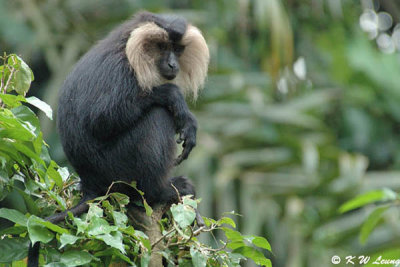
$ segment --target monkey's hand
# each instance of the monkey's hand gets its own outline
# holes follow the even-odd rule
[[[197,126],[197,122],[194,116],[190,111],[187,115],[182,128],[178,130],[179,137],[177,141],[178,144],[182,143],[183,149],[182,153],[178,157],[175,162],[175,165],[179,165],[182,161],[187,159],[191,151],[196,145]]]

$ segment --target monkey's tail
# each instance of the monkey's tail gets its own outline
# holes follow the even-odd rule
[[[27,267],[38,267],[39,265],[39,253],[40,243],[38,242],[32,246],[32,243],[29,244],[28,258],[28,262]]]
[[[74,207],[70,209],[57,214],[55,214],[45,219],[46,220],[51,222],[55,224],[65,219],[65,218],[68,214],[68,212],[71,212],[74,216],[78,216],[82,214],[87,211],[89,207],[86,201],[93,199],[95,197],[89,196],[84,196],[78,204]],[[38,267],[39,265],[39,255],[40,243],[36,242],[33,246],[31,242],[29,246],[28,257],[28,262],[27,267]]]

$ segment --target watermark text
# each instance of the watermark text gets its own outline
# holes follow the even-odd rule
[[[382,256],[379,256],[372,258],[370,256],[360,255],[359,256],[355,255],[350,255],[343,257],[339,257],[341,256],[334,255],[331,259],[332,264],[337,265],[341,263],[341,262],[347,265],[362,265],[366,264],[381,265],[389,265],[397,267],[400,267],[400,258],[394,259],[386,258]]]

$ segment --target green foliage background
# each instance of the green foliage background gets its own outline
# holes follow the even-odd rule
[[[56,109],[58,88],[76,60],[113,27],[141,8],[156,12],[171,12],[183,15],[201,28],[209,44],[212,58],[208,82],[198,102],[192,106],[199,121],[198,145],[188,161],[175,172],[187,175],[194,180],[201,198],[200,210],[205,216],[219,217],[222,212],[231,210],[244,215],[236,220],[241,232],[266,236],[271,243],[274,253],[272,260],[274,266],[331,266],[330,260],[333,255],[344,257],[348,255],[385,255],[389,258],[400,258],[399,219],[398,209],[389,203],[397,203],[396,191],[400,189],[399,154],[400,91],[399,54],[383,54],[359,27],[359,18],[364,9],[358,0],[305,0],[295,1],[261,0],[168,0],[68,1],[0,0],[0,51],[17,53],[31,65],[36,78],[30,93],[39,97]],[[45,141],[50,144],[52,157],[61,165],[67,164],[59,144],[53,123],[40,114]],[[17,194],[11,194],[0,205],[24,210],[24,203]],[[306,78],[295,75],[292,64],[300,58],[306,60]],[[339,213],[339,207],[347,201],[364,194],[367,200],[343,206]],[[387,10],[396,14],[397,9]],[[378,220],[370,220],[378,215]]]

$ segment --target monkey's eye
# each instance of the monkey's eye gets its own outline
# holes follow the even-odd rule
[[[182,45],[175,45],[174,48],[174,52],[180,54],[184,51],[185,47]]]
[[[167,44],[163,42],[159,42],[158,44],[157,42],[157,45],[160,50],[160,51],[164,51],[167,50]]]

